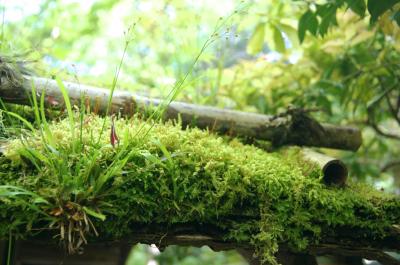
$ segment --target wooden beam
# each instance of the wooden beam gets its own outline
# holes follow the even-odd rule
[[[106,245],[110,247],[117,247],[125,250],[138,243],[151,244],[155,244],[162,252],[168,245],[191,246],[198,247],[209,246],[213,251],[237,250],[253,265],[257,265],[261,262],[258,258],[253,256],[254,250],[248,242],[239,243],[232,241],[223,240],[224,233],[211,225],[185,224],[174,225],[152,224],[132,224],[135,232],[118,240],[112,240],[97,238],[92,238],[92,242],[88,242],[90,247]],[[376,260],[386,265],[400,265],[400,262],[385,252],[386,251],[400,252],[400,235],[394,230],[384,238],[371,240],[358,238],[360,231],[354,230],[350,233],[336,238],[324,238],[318,245],[311,245],[306,249],[300,252],[294,252],[284,244],[280,245],[277,257],[284,265],[299,264],[301,263],[292,263],[299,260],[306,260],[308,264],[313,264],[314,260],[312,257],[329,255],[336,256],[365,258],[372,260]],[[30,240],[36,244],[50,245],[54,245],[54,241],[50,235],[42,235],[41,239],[37,237]]]
[[[207,128],[212,131],[231,135],[271,141],[275,146],[288,145],[315,146],[356,151],[360,146],[362,142],[361,132],[356,127],[338,126],[330,124],[320,124],[308,116],[306,111],[299,109],[292,109],[281,115],[271,116],[254,113],[249,113],[172,101],[161,115],[165,119],[174,120],[181,119],[183,126],[195,126],[203,129]],[[26,77],[19,87],[16,82],[11,82],[2,77],[0,84],[0,97],[4,102],[27,105],[31,104],[29,99],[33,85],[36,89],[38,97],[45,92],[45,106],[52,108],[62,108],[64,104],[61,92],[55,80],[33,77]],[[77,106],[81,106],[81,100],[95,112],[99,114],[106,114],[110,90],[68,82],[64,82],[71,101]],[[149,98],[137,95],[130,92],[117,90],[113,95],[110,113],[121,113],[129,116],[139,112],[144,113],[151,106],[159,106],[164,104],[162,100]]]
[[[371,260],[376,260],[385,265],[400,265],[400,261],[383,251],[369,247],[363,247],[345,246],[330,244],[322,244],[315,246],[310,246],[308,250],[310,254],[319,256],[324,255],[329,255],[347,257],[359,257]]]

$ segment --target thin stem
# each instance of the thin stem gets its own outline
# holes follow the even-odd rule
[[[392,161],[386,164],[381,168],[381,172],[385,172],[394,167],[399,166],[400,166],[400,161]]]
[[[128,46],[129,46],[130,40],[126,40],[125,43],[122,56],[121,58],[118,66],[115,73],[112,84],[106,111],[105,116],[107,117],[109,113],[110,109],[112,105],[112,100],[113,96],[117,83],[122,66],[125,59],[126,54]],[[99,143],[104,132],[106,123],[106,119],[104,119],[101,130],[99,135],[98,142]],[[128,34],[130,33],[131,27],[129,27],[127,33]]]
[[[382,136],[393,139],[398,140],[400,140],[400,135],[388,133],[383,131],[382,130],[376,123],[369,120],[367,122],[375,131],[377,133]]]
[[[12,233],[10,230],[9,235],[8,246],[7,261],[7,265],[11,265],[12,260],[11,262],[12,248]]]
[[[396,110],[392,104],[388,95],[387,93],[385,96],[385,97],[390,110],[392,114],[392,115],[399,125],[400,125],[400,117],[398,115],[398,110]]]

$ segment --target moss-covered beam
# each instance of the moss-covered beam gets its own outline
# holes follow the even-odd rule
[[[255,264],[260,263],[259,259],[253,256],[254,250],[248,242],[239,243],[234,241],[223,241],[224,234],[215,234],[216,227],[204,226],[199,229],[199,225],[189,226],[188,225],[171,227],[165,230],[165,226],[151,226],[139,229],[134,235],[126,237],[123,244],[131,244],[140,243],[155,244],[162,249],[170,245],[193,246],[200,247],[205,245],[216,251],[221,251],[234,249],[239,250],[240,253]],[[291,259],[295,256],[305,258],[307,255],[316,256],[330,255],[335,256],[359,257],[378,261],[386,265],[399,265],[400,261],[385,253],[385,251],[391,251],[400,252],[400,246],[398,243],[400,239],[400,235],[394,234],[383,239],[377,240],[372,243],[348,237],[334,238],[327,239],[326,241],[322,240],[319,244],[311,245],[306,249],[299,252],[294,252],[285,244],[280,245],[279,250],[276,254],[278,261],[284,265],[289,264],[288,257]],[[354,236],[361,231],[353,231]],[[211,234],[209,231],[215,231]],[[296,265],[301,263],[292,263]]]
[[[0,239],[7,239],[10,233],[19,238],[30,238],[49,232],[66,244],[71,252],[91,242],[128,240],[146,242],[146,237],[151,243],[170,242],[207,244],[217,248],[244,246],[254,248],[261,259],[272,264],[276,264],[275,255],[285,246],[293,253],[307,253],[311,246],[330,244],[352,248],[399,249],[399,236],[396,229],[400,223],[400,201],[398,197],[384,193],[366,185],[350,181],[341,187],[324,185],[321,166],[305,159],[298,147],[282,152],[267,152],[254,146],[246,145],[234,139],[223,138],[198,129],[182,130],[180,124],[147,122],[137,118],[112,120],[94,115],[76,114],[58,122],[47,123],[43,121],[38,128],[24,134],[21,138],[8,141],[0,158]],[[115,131],[120,140],[114,143],[109,138]]]
[[[258,139],[272,141],[276,146],[287,145],[293,145],[314,146],[350,150],[356,151],[360,146],[362,142],[361,132],[357,128],[345,126],[338,126],[330,124],[319,124],[308,116],[303,110],[290,110],[284,115],[272,116],[228,110],[173,101],[168,106],[162,117],[172,120],[181,119],[183,126],[195,126],[224,134],[235,135]],[[44,78],[24,77],[23,81],[15,83],[3,78],[0,87],[0,98],[5,102],[20,104],[31,105],[30,98],[33,83],[36,88],[38,96],[45,92],[45,104],[49,107],[62,107],[64,103],[63,97],[56,81]],[[90,105],[94,113],[102,114],[106,112],[110,94],[110,90],[104,89],[68,82],[63,82],[74,105],[81,106],[80,100],[84,99],[86,105]],[[158,106],[163,104],[162,100],[149,98],[137,95],[127,91],[114,91],[110,113],[122,113],[129,116],[137,112],[146,112],[147,106]]]

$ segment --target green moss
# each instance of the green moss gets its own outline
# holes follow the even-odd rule
[[[82,214],[91,219],[99,233],[105,237],[117,238],[135,232],[133,223],[156,223],[171,224],[195,222],[213,224],[226,232],[226,239],[252,243],[266,261],[273,263],[279,243],[285,243],[296,250],[300,250],[328,235],[334,235],[339,228],[358,229],[363,232],[358,237],[371,239],[384,237],[391,225],[400,222],[400,202],[398,198],[383,194],[370,187],[359,184],[349,184],[345,189],[329,188],[321,184],[319,168],[304,162],[300,163],[299,153],[295,151],[289,153],[268,153],[253,146],[244,145],[235,140],[230,141],[197,129],[180,130],[180,126],[170,124],[150,124],[136,119],[116,121],[116,131],[121,140],[118,146],[112,148],[107,132],[97,141],[104,119],[94,116],[86,116],[82,121],[82,129],[77,140],[71,138],[69,121],[65,120],[51,125],[52,140],[43,137],[38,131],[25,139],[11,141],[6,148],[5,157],[0,158],[0,184],[10,186],[0,188],[0,237],[5,238],[10,230],[20,236],[30,236],[42,228],[58,227],[72,220],[83,220]],[[250,221],[236,216],[252,217]],[[25,192],[15,190],[15,187],[23,188]],[[103,214],[107,218],[102,222]]]

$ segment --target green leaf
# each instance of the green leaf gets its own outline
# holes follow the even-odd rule
[[[281,23],[279,23],[279,28],[286,34],[290,41],[293,46],[297,46],[298,44],[297,30],[293,27],[287,24]]]
[[[37,206],[40,204],[50,204],[47,200],[35,193],[24,189],[20,187],[9,185],[1,185],[0,188],[0,198],[5,197],[9,198],[13,200],[14,205],[19,205],[21,204],[26,206],[37,212],[47,215],[40,207]]]
[[[84,206],[83,209],[86,213],[90,215],[103,221],[105,221],[106,217],[104,214],[99,213]]]
[[[317,10],[317,14],[321,17],[321,22],[318,31],[321,36],[324,36],[327,32],[330,26],[332,25],[336,25],[337,23],[336,16],[336,12],[338,7],[336,5],[326,4],[328,5],[324,5],[318,6]]]
[[[27,147],[26,146],[25,151],[30,154],[33,159],[35,159],[44,163],[49,164],[49,161],[48,156],[47,156],[39,151],[32,148]]]
[[[35,116],[35,119],[38,126],[41,124],[41,121],[39,113],[39,109],[37,101],[36,89],[33,80],[32,81],[31,85],[32,90],[31,92],[32,94],[33,108]]]
[[[250,54],[256,54],[262,50],[264,42],[265,32],[265,23],[259,23],[256,27],[251,37],[247,46],[247,52]]]
[[[146,150],[143,150],[140,154],[147,160],[151,163],[154,164],[159,165],[163,165],[162,160],[158,157],[155,156]]]
[[[377,21],[378,17],[394,6],[396,4],[400,2],[400,0],[368,0],[368,5],[367,3],[368,10],[371,15],[371,21],[373,22]]]
[[[42,90],[40,101],[40,110],[41,120],[43,128],[46,137],[47,138],[43,140],[47,140],[50,144],[52,146],[56,146],[53,135],[47,122],[45,112],[44,102],[45,94],[45,90]]]
[[[376,95],[374,98],[367,102],[367,107],[368,109],[374,106],[382,100],[393,88],[391,87],[389,88],[388,88],[382,92]]]
[[[34,127],[33,126],[29,121],[17,114],[12,112],[7,111],[3,111],[9,115],[14,117],[18,119],[24,123],[31,131],[35,131]]]
[[[154,144],[159,147],[165,157],[167,161],[168,166],[171,170],[172,169],[174,165],[173,162],[172,157],[170,153],[164,145],[157,139],[153,141]]]
[[[274,47],[276,50],[277,51],[281,53],[285,52],[285,44],[284,39],[280,30],[277,26],[272,26],[273,28],[273,37]]]
[[[67,90],[59,77],[56,77],[56,81],[60,90],[62,94],[67,111],[69,120],[70,122],[70,128],[73,139],[75,139],[75,122],[71,104]]]
[[[318,21],[315,14],[310,10],[306,11],[301,17],[299,21],[298,28],[298,37],[301,44],[304,40],[306,32],[308,31],[312,34],[315,35],[317,34],[318,26]]]
[[[366,5],[364,0],[346,0],[346,2],[350,9],[361,17],[363,17],[365,14],[366,9]]]

